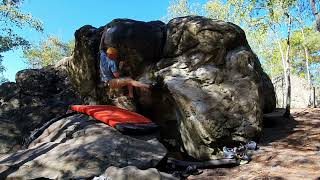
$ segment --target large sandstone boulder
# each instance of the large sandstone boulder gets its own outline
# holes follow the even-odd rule
[[[158,64],[157,76],[163,79],[164,86],[166,87],[174,100],[175,106],[168,107],[177,111],[178,125],[177,129],[180,133],[184,148],[188,154],[198,159],[208,159],[217,158],[218,149],[225,145],[232,144],[238,142],[244,142],[258,137],[261,131],[263,110],[272,111],[275,107],[275,101],[273,87],[271,81],[263,71],[257,57],[252,51],[247,43],[244,31],[234,24],[218,20],[207,19],[203,17],[192,16],[178,18],[171,20],[167,25],[167,37],[164,49],[164,57]]]
[[[90,99],[85,102],[117,104],[112,101],[118,98],[105,99],[105,89],[99,87],[99,47],[101,43],[106,47],[111,46],[117,47],[121,53],[119,59],[125,61],[125,67],[124,74],[145,82],[159,82],[158,90],[153,89],[151,93],[142,93],[136,92],[135,101],[137,111],[149,117],[161,126],[161,133],[173,146],[181,144],[185,151],[194,158],[203,159],[217,158],[221,146],[242,142],[258,138],[262,127],[262,114],[273,111],[276,103],[273,86],[269,78],[263,70],[257,57],[252,51],[246,39],[244,31],[234,24],[197,16],[189,16],[173,19],[166,25],[158,21],[148,23],[125,19],[117,19],[98,29],[91,26],[85,26],[76,31],[75,35],[76,41],[75,54],[68,63],[67,68],[78,91],[84,99]],[[100,41],[103,32],[107,32],[108,36],[101,42]]]
[[[5,153],[13,152],[21,148],[23,143],[23,139],[29,136],[32,130],[39,127],[52,118],[59,116],[67,111],[70,104],[81,102],[76,93],[72,89],[69,79],[64,71],[57,70],[53,68],[46,68],[44,69],[31,69],[19,71],[16,75],[16,83],[10,82],[5,83],[0,86],[0,132],[1,136],[0,145],[0,154]]]
[[[49,126],[43,134],[30,145],[28,149],[0,158],[0,170],[1,178],[26,179],[46,178],[51,179],[85,179],[100,175],[110,166],[116,166],[120,167],[131,166],[136,166],[137,168],[144,169],[155,167],[166,154],[166,148],[160,143],[156,139],[142,140],[123,135],[114,129],[87,116],[78,114],[60,120]]]

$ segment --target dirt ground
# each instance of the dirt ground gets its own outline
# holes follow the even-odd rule
[[[263,133],[259,143],[259,150],[256,151],[252,157],[253,160],[249,163],[241,166],[230,168],[225,168],[209,169],[203,170],[202,174],[195,176],[189,176],[188,180],[199,179],[246,179],[291,179],[320,179],[320,108],[315,108],[313,109],[293,109],[291,112],[292,118],[288,119],[282,118],[282,110],[278,110],[273,113],[265,115]]]

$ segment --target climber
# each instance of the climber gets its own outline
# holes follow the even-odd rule
[[[137,87],[145,89],[148,89],[150,86],[146,84],[136,81],[131,78],[127,77],[123,78],[120,78],[120,72],[118,71],[121,70],[123,66],[123,61],[119,61],[119,70],[118,69],[116,64],[118,52],[116,48],[110,47],[105,51],[101,50],[100,51],[100,67],[101,81],[108,87],[112,89],[121,88],[127,86],[130,98],[133,98],[133,87]]]

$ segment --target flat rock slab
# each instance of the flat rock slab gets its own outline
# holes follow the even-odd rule
[[[164,146],[155,139],[146,141],[137,139],[123,135],[114,129],[102,123],[97,122],[84,115],[75,115],[70,117],[60,120],[53,124],[37,139],[26,149],[10,155],[4,156],[0,159],[0,170],[1,178],[20,178],[31,179],[43,177],[53,179],[76,178],[90,178],[101,174],[110,166],[114,166],[123,167],[131,165],[143,169],[155,167],[161,159],[165,156],[167,152]]]
[[[102,180],[103,178],[107,179],[118,180],[178,180],[178,178],[166,173],[158,171],[156,168],[150,168],[145,170],[141,170],[136,167],[132,166],[129,166],[121,168],[120,168],[112,166],[106,170],[104,174],[100,176],[95,178],[94,180]]]

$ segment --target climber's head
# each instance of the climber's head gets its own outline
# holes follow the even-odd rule
[[[112,59],[115,59],[117,57],[118,53],[117,49],[112,47],[109,47],[106,52],[107,52],[108,57]]]

